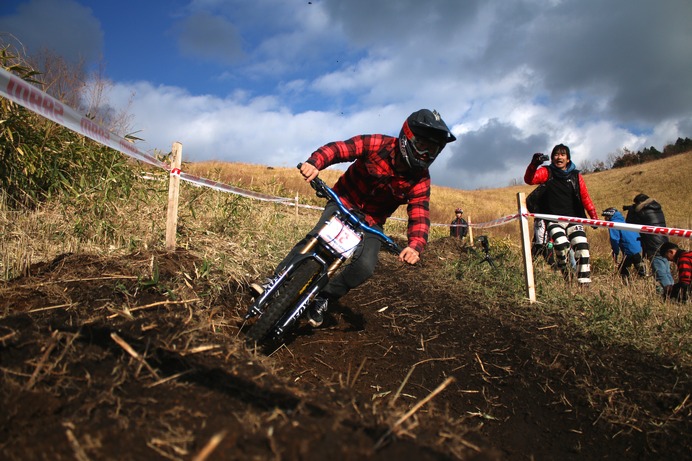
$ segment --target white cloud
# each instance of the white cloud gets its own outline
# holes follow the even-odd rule
[[[140,130],[148,148],[169,149],[172,141],[182,141],[187,159],[213,159],[292,166],[322,144],[363,133],[397,134],[406,115],[423,107],[438,109],[458,137],[432,167],[434,183],[464,188],[501,187],[522,176],[530,155],[564,141],[575,151],[575,162],[604,160],[623,146],[635,150],[652,145],[659,149],[680,137],[692,136],[692,87],[688,82],[692,67],[692,28],[688,27],[692,4],[689,0],[663,0],[659,2],[611,1],[605,9],[599,0],[471,0],[373,2],[368,0],[295,2],[275,0],[195,0],[168,13],[173,22],[152,23],[167,2],[123,0],[122,8],[137,7],[145,27],[127,32],[148,46],[146,58],[157,66],[143,78],[144,69],[135,67],[114,86],[110,103],[126,108],[132,95],[133,130]],[[90,10],[87,0],[27,0],[13,13],[0,17],[0,30],[23,32],[28,44],[50,44],[66,53],[92,55],[118,45],[121,23],[112,23],[95,2]],[[157,56],[155,38],[177,39],[184,55]],[[123,73],[129,62],[106,56],[106,61]],[[79,18],[80,28],[74,27],[73,17]]]

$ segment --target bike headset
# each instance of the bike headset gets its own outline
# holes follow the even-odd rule
[[[422,109],[411,114],[405,121],[399,135],[399,150],[406,163],[410,168],[423,170],[429,168],[446,144],[457,140],[451,132],[437,111],[431,111],[427,109]]]

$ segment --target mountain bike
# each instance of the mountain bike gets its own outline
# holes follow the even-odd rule
[[[334,214],[323,222],[315,234],[307,237],[303,246],[291,260],[283,264],[261,294],[257,297],[249,308],[245,319],[257,318],[247,331],[246,336],[248,343],[266,346],[279,343],[304,314],[313,300],[328,283],[330,278],[352,256],[365,233],[373,234],[382,241],[385,249],[397,255],[403,250],[392,239],[382,232],[368,225],[358,213],[347,209],[334,191],[318,177],[309,182],[318,197],[332,201],[338,206]]]

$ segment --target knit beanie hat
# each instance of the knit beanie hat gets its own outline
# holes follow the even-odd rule
[[[649,199],[649,196],[645,194],[641,193],[637,195],[636,195],[633,200],[635,204],[639,204]]]

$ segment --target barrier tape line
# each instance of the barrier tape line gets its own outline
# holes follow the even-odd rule
[[[664,227],[659,227],[647,225],[642,225],[583,218],[561,216],[537,213],[527,213],[523,216],[530,216],[539,219],[558,222],[576,223],[591,226],[610,228],[641,233],[651,234],[655,234],[692,239],[692,230]]]
[[[274,202],[284,202],[291,199],[281,198],[244,190],[224,184],[184,173],[177,169],[170,169],[169,165],[139,150],[133,143],[122,137],[111,132],[101,125],[78,113],[73,109],[4,69],[0,68],[0,94],[15,103],[75,132],[83,135],[97,142],[150,165],[161,168],[182,179],[198,185],[204,185],[221,191],[234,193],[250,198]]]
[[[171,169],[169,165],[139,150],[133,143],[122,137],[111,132],[101,125],[78,113],[73,109],[4,69],[0,68],[0,95],[58,124],[133,158],[168,171],[171,176],[176,176],[197,186],[202,186],[224,192],[233,193],[248,198],[312,209],[323,209],[323,207],[297,204],[294,199],[278,197],[246,190],[215,181],[184,173],[178,168]],[[522,216],[531,216],[535,218],[561,222],[579,223],[587,225],[686,238],[692,238],[692,230],[662,227],[644,226],[624,223],[532,213],[527,213]],[[476,228],[487,228],[500,226],[519,218],[519,214],[506,216],[486,223],[472,223],[467,227]],[[431,223],[432,227],[451,226],[443,223]],[[393,217],[389,219],[407,221],[402,218]]]

